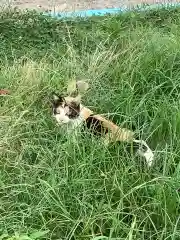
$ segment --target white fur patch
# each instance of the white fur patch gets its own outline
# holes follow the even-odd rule
[[[153,163],[154,159],[154,155],[152,151],[144,140],[133,140],[133,142],[140,143],[140,144],[145,146],[147,149],[144,153],[143,151],[139,149],[138,152],[139,155],[143,157],[145,157],[146,161],[148,166],[151,167]]]

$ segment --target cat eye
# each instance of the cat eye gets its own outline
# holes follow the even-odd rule
[[[53,108],[53,113],[54,115],[59,114],[60,114],[60,113],[59,109],[55,108]]]

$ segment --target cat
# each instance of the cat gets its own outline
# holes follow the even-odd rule
[[[53,94],[52,108],[53,114],[58,124],[62,126],[66,126],[66,129],[73,131],[75,129],[80,127],[84,125],[92,132],[96,135],[101,136],[103,139],[105,144],[108,145],[114,142],[126,142],[138,145],[137,153],[141,156],[145,158],[148,166],[152,165],[154,158],[154,154],[145,141],[141,140],[135,139],[134,132],[125,128],[122,128],[118,126],[111,121],[97,114],[94,114],[93,111],[81,104],[81,95],[77,94],[77,96],[72,96],[72,94],[65,96],[60,96],[56,94]],[[78,91],[78,83],[76,86],[76,94]]]

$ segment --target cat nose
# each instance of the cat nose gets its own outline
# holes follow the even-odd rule
[[[59,117],[59,121],[62,123],[67,123],[67,119],[65,119],[62,117],[63,118]]]

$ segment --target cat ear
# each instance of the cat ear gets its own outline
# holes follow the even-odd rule
[[[63,102],[63,97],[60,96],[55,93],[52,94],[53,100],[55,102],[60,101],[58,102]]]
[[[54,93],[52,95],[54,101],[57,101],[59,98],[59,96]]]

